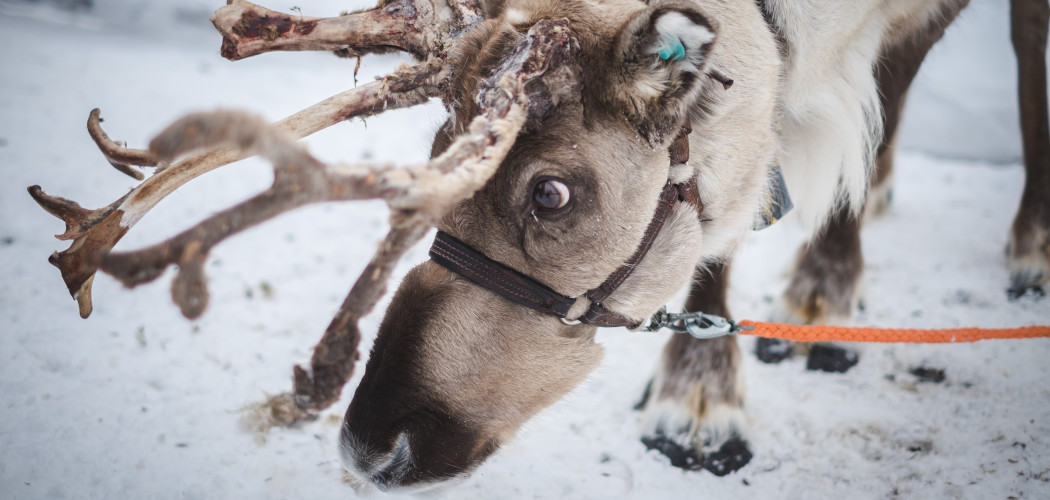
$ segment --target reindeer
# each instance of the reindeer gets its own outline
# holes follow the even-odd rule
[[[142,179],[135,166],[157,167],[153,176],[106,208],[88,210],[33,186],[29,191],[43,207],[65,221],[70,248],[51,256],[85,317],[90,314],[92,277],[101,269],[131,286],[154,279],[169,265],[179,266],[171,294],[186,317],[198,317],[208,304],[203,266],[210,248],[232,234],[307,203],[382,198],[391,206],[391,229],[315,348],[310,368],[294,367],[294,392],[274,397],[265,408],[278,425],[311,417],[334,403],[352,372],[360,334],[356,322],[379,302],[396,260],[434,226],[439,230],[428,260],[410,271],[396,290],[341,428],[340,448],[344,466],[359,482],[385,490],[418,491],[467,476],[528,420],[578,385],[603,357],[594,337],[598,326],[643,326],[681,288],[692,285],[686,309],[729,317],[725,297],[727,271],[735,247],[783,205],[778,170],[816,239],[802,253],[794,284],[784,299],[807,322],[851,307],[860,261],[855,229],[872,173],[887,172],[901,100],[922,59],[966,0],[823,2],[758,1],[516,0],[483,4],[470,0],[385,0],[373,9],[327,19],[282,14],[239,0],[233,0],[212,18],[224,37],[222,55],[233,60],[272,50],[334,50],[352,56],[394,49],[416,55],[420,63],[307,108],[271,127],[241,112],[188,115],[165,130],[144,151],[121,147],[102,132],[97,109],[89,116],[88,130],[111,164]],[[643,442],[669,456],[674,466],[726,474],[748,463],[738,349],[734,336],[704,340],[680,334],[669,340],[643,403]],[[1028,185],[1011,244],[1013,290],[1036,287],[1050,278],[1050,213],[1044,191],[1049,172],[1044,57],[1047,3],[1015,1],[1015,41],[1022,63],[1023,89]],[[337,122],[423,102],[440,97],[451,115],[434,139],[432,159],[426,166],[324,165],[293,141]],[[273,187],[160,244],[139,251],[114,253],[109,250],[160,199],[197,175],[254,153],[274,164]],[[846,247],[847,266],[828,267],[823,263]]]

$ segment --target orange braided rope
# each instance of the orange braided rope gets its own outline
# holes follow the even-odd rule
[[[948,343],[971,342],[990,339],[1016,339],[1050,337],[1050,326],[1029,326],[1013,328],[967,328],[945,329],[894,329],[863,327],[845,327],[821,325],[800,325],[742,320],[737,325],[753,327],[753,330],[739,330],[737,334],[789,340],[801,342],[865,342],[888,343]]]

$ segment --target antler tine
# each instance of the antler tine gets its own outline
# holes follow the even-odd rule
[[[30,186],[29,193],[43,208],[66,223],[66,231],[57,238],[74,240],[66,250],[54,253],[49,259],[60,271],[70,293],[78,302],[81,316],[85,318],[91,314],[91,284],[101,255],[109,251],[139,219],[162,199],[183,184],[211,170],[247,157],[243,151],[228,148],[192,154],[151,176],[127,194],[108,206],[94,210],[85,209],[73,201],[48,195],[38,186]],[[441,95],[438,84],[445,80],[444,69],[437,60],[416,66],[403,68],[381,80],[367,84],[324,100],[277,123],[277,127],[296,137],[303,137],[345,120],[369,116],[389,110],[425,103],[429,97]]]
[[[144,180],[144,174],[133,166],[157,166],[157,160],[146,150],[127,148],[110,139],[101,126],[100,110],[96,108],[90,112],[87,124],[89,135],[95,142],[111,165],[119,171],[138,180]]]
[[[454,34],[482,19],[480,3],[476,0],[382,0],[377,7],[337,17],[325,18],[306,17],[273,11],[243,0],[231,0],[228,5],[217,10],[211,20],[223,36],[221,55],[233,61],[270,51],[320,50],[331,51],[348,49],[353,55],[395,49],[408,52],[422,59],[429,55],[444,54],[446,41]]]

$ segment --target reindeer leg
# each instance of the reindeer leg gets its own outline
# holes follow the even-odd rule
[[[1021,121],[1026,180],[1019,209],[1012,226],[1008,254],[1011,283],[1008,293],[1013,298],[1020,297],[1030,290],[1039,295],[1045,295],[1042,286],[1050,280],[1050,125],[1048,125],[1047,80],[1045,57],[1050,7],[1047,0],[1011,0],[1011,23],[1012,39],[1018,62]]]
[[[871,178],[871,185],[866,202],[865,216],[876,216],[882,213],[889,205],[892,199],[892,174],[897,130],[902,114],[907,92],[928,52],[934,44],[942,38],[944,31],[962,9],[969,3],[965,0],[953,5],[945,5],[943,14],[937,17],[923,32],[911,34],[892,46],[886,48],[880,56],[880,61],[875,70],[875,75],[878,85],[884,120],[884,131],[883,140],[878,147],[876,166]]]
[[[860,220],[846,207],[841,207],[830,219],[826,228],[800,250],[792,278],[781,302],[778,320],[804,324],[848,322],[859,303],[861,279],[863,272],[863,259],[860,240]],[[808,353],[807,369],[835,372],[845,372],[857,363],[857,353],[832,345],[795,345],[793,350],[785,340],[761,339],[756,343],[756,353],[759,359],[766,362],[779,362],[795,351]]]
[[[800,250],[791,281],[782,299],[777,320],[805,324],[832,323],[848,323],[861,302],[860,293],[863,271],[863,258],[860,241],[861,220],[844,208],[838,210],[829,220],[827,227]],[[905,36],[897,43],[884,49],[875,70],[884,117],[883,141],[878,148],[876,165],[872,175],[865,211],[868,216],[878,215],[887,208],[892,197],[892,179],[894,144],[907,91],[929,50],[943,35],[944,30],[968,2],[964,1],[945,6],[944,11],[923,29]],[[842,373],[856,364],[857,356],[855,352],[833,345],[792,345],[785,341],[761,338],[756,344],[756,353],[759,359],[768,363],[778,362],[796,352],[808,354],[807,369]]]
[[[689,470],[705,469],[720,477],[742,468],[753,457],[743,437],[742,387],[739,379],[740,355],[736,337],[730,336],[707,340],[699,340],[685,334],[672,337],[665,348],[654,378],[641,405],[644,409],[644,429],[642,441],[649,449],[656,449],[668,457],[674,466]],[[727,317],[726,292],[728,281],[728,264],[716,264],[709,267],[710,276],[701,283],[694,283],[686,304],[688,311],[702,311]]]

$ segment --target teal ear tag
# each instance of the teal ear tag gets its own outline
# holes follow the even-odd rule
[[[658,54],[662,60],[672,60],[679,61],[685,59],[685,48],[680,40],[676,40],[674,46],[664,47]]]

